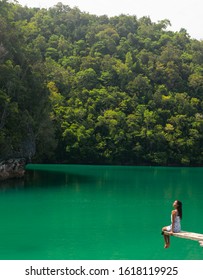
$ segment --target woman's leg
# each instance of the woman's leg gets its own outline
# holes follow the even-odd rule
[[[170,236],[165,234],[162,235],[164,235],[164,239],[165,243],[164,248],[168,248],[170,245]],[[167,231],[167,227],[163,227],[162,230],[162,232]]]

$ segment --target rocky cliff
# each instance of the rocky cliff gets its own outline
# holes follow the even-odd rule
[[[3,180],[13,178],[19,178],[23,177],[25,172],[25,168],[26,160],[23,158],[19,158],[17,159],[12,159],[4,160],[0,162],[0,180]]]

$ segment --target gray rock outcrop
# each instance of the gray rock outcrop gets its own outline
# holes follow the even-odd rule
[[[26,160],[23,158],[19,158],[17,159],[12,159],[4,160],[0,162],[0,180],[4,180],[12,178],[20,178],[24,176],[25,172],[25,168]]]

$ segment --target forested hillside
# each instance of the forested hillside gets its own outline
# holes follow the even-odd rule
[[[24,157],[35,162],[52,162],[110,164],[146,164],[169,165],[203,165],[203,41],[192,39],[184,28],[177,32],[168,31],[169,19],[154,23],[147,16],[139,19],[135,16],[123,15],[112,17],[92,15],[60,3],[49,9],[28,8],[17,4],[11,4],[6,0],[1,0],[0,5],[0,159],[15,157]]]

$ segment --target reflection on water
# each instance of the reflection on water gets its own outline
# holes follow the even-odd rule
[[[170,223],[170,215],[173,200],[178,199],[183,200],[183,218],[182,225],[185,230],[203,233],[203,225],[198,222],[202,219],[203,207],[202,202],[203,196],[202,185],[203,169],[199,168],[124,167],[118,166],[50,165],[28,165],[25,180],[13,180],[1,183],[0,196],[1,229],[0,234],[0,259],[203,259],[202,249],[197,242],[177,238],[173,238],[170,250],[164,250],[162,237],[160,233],[161,227]]]
[[[10,189],[14,189],[17,190],[21,189],[25,187],[25,180],[23,178],[19,178],[17,179],[11,179],[3,181],[0,180],[0,193],[2,192],[6,192],[10,190]]]

